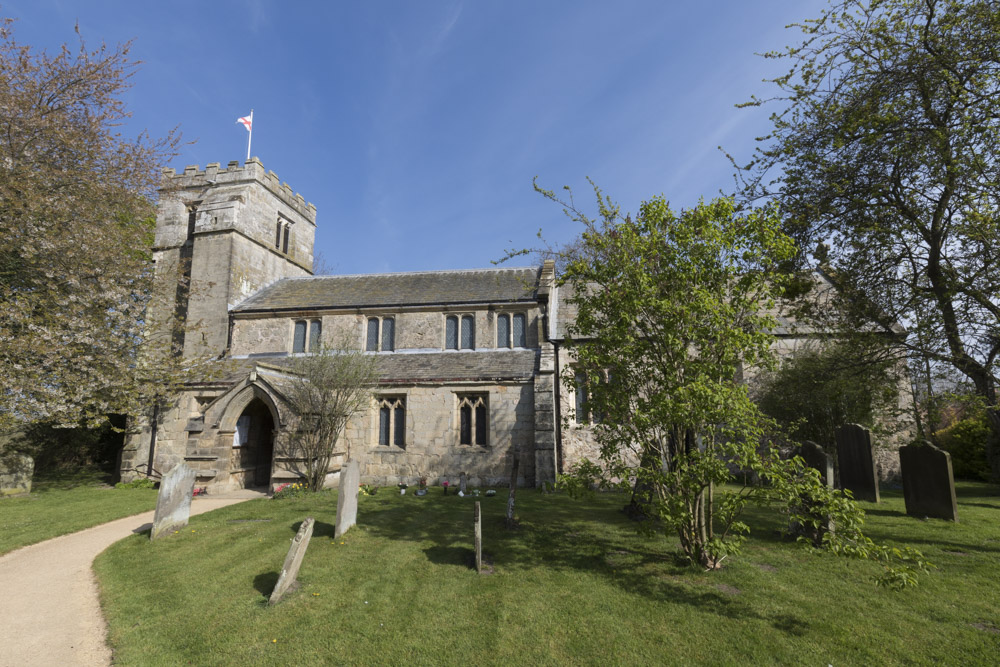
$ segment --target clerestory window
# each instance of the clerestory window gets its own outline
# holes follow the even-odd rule
[[[379,351],[388,352],[394,351],[394,340],[395,322],[393,317],[370,317],[367,321],[365,347],[365,351],[375,352]]]
[[[475,323],[473,315],[451,315],[446,318],[445,337],[445,349],[458,350],[456,349],[471,350],[475,349]]]
[[[306,351],[307,341],[308,343],[308,352],[319,352],[322,338],[322,322],[318,319],[311,320],[299,320],[295,322],[293,332],[292,353],[302,353]]]
[[[522,348],[527,347],[526,336],[526,319],[524,313],[517,313],[512,315],[506,314],[500,314],[497,318],[497,348]]]

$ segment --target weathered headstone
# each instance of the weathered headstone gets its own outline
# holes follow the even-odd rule
[[[834,471],[832,459],[821,446],[811,441],[806,441],[802,443],[801,452],[801,456],[809,467],[818,470],[822,481],[830,488],[834,488]]]
[[[957,504],[951,458],[949,453],[939,449],[928,442],[920,445],[912,445],[901,447],[899,451],[901,470],[903,481],[906,514],[913,516],[941,518],[958,522],[957,511]]]
[[[879,489],[870,432],[868,429],[856,424],[845,424],[839,428],[836,434],[840,481],[841,488],[851,490],[855,499],[879,503]]]
[[[20,454],[16,454],[0,459],[0,497],[10,497],[30,494],[33,474],[34,462],[30,456]]]
[[[512,529],[516,527],[515,512],[515,497],[517,486],[517,480],[519,465],[519,457],[516,452],[512,464],[509,487],[509,491],[505,519],[505,524],[507,529]]]
[[[482,533],[481,518],[480,501],[475,501],[474,526],[475,558],[475,564],[477,573],[482,573]]]
[[[459,489],[460,494],[464,496],[467,492],[467,474],[464,472],[460,474]]]
[[[269,599],[269,606],[278,603],[282,598],[296,582],[298,572],[305,554],[314,529],[314,521],[313,517],[307,517],[302,523],[289,549],[277,582]]]
[[[335,532],[335,538],[339,537],[356,524],[360,472],[359,463],[355,460],[346,462],[342,469],[339,486]]]
[[[182,463],[177,465],[161,479],[150,539],[155,539],[187,525],[189,520],[193,489],[195,483],[196,471]]]

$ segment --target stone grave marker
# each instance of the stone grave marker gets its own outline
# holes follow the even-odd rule
[[[951,458],[949,453],[939,449],[929,442],[919,445],[909,445],[900,448],[899,452],[904,491],[906,513],[911,516],[940,518],[958,522],[957,511],[957,504]]]
[[[181,462],[161,479],[150,540],[169,534],[173,531],[185,527],[188,523],[196,474],[194,469]]]
[[[359,463],[355,460],[346,462],[342,469],[339,486],[335,532],[335,538],[339,538],[350,528],[356,524],[360,472]]]
[[[518,471],[519,467],[519,456],[516,452],[513,459],[509,487],[509,492],[505,517],[505,524],[507,529],[513,529],[517,527],[515,516],[515,508]]]
[[[30,494],[32,482],[34,463],[32,457],[21,454],[9,455],[5,460],[0,460],[0,498],[26,495]]]
[[[834,486],[834,472],[832,459],[821,446],[811,441],[804,441],[802,445],[800,454],[808,466],[819,471],[822,480],[831,490]]]
[[[840,488],[852,490],[855,499],[879,503],[879,485],[874,460],[874,454],[869,430],[857,424],[845,424],[839,428],[836,434],[840,480]]]
[[[279,578],[267,604],[273,605],[279,602],[289,590],[296,583],[297,575],[312,535],[314,527],[314,521],[313,517],[307,517],[302,523],[291,545],[281,570]]]
[[[460,474],[459,489],[460,494],[464,496],[468,493],[467,488],[467,483],[468,479],[467,474],[464,472]]]
[[[475,501],[474,524],[475,559],[476,572],[482,574],[482,533],[481,516],[480,501]]]

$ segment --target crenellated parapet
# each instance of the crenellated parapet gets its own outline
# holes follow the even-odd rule
[[[198,165],[187,165],[181,173],[170,167],[162,169],[163,180],[161,186],[162,193],[188,189],[197,190],[213,186],[218,187],[227,185],[236,186],[256,182],[285,204],[300,214],[305,220],[314,225],[316,221],[316,207],[311,203],[306,201],[301,194],[294,192],[287,182],[281,182],[276,172],[265,169],[258,157],[252,157],[242,165],[237,161],[230,161],[226,167],[221,167],[221,163],[208,163],[203,171]]]

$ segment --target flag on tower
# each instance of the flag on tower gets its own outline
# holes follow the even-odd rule
[[[244,125],[248,132],[247,160],[249,161],[250,157],[250,149],[252,138],[253,110],[251,112],[248,116],[238,118],[236,122]]]

